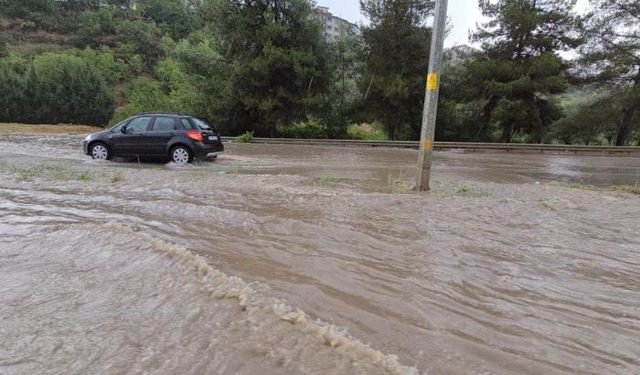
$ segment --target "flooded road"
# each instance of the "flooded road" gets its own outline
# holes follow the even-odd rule
[[[409,194],[416,151],[232,144],[218,162],[184,166],[134,162],[100,163],[84,157],[78,147],[81,136],[0,136],[0,373],[185,373],[345,374],[396,373],[458,374],[636,374],[640,367],[640,197],[618,192],[581,190],[562,187],[555,182],[579,182],[597,185],[632,183],[640,180],[640,159],[634,158],[436,152],[434,191],[428,195]]]

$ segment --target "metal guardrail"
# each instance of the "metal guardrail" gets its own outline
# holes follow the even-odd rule
[[[476,143],[460,142],[436,142],[433,147],[437,150],[446,150],[457,149],[475,151],[485,151],[522,152],[582,154],[629,155],[635,155],[640,156],[640,147],[595,146],[577,145],[535,144]],[[415,141],[373,141],[351,140],[327,139],[302,139],[280,138],[255,138],[251,143],[260,144],[275,144],[329,146],[354,147],[379,147],[394,148],[419,149],[419,142]],[[235,141],[236,137],[222,137],[222,141],[229,142]]]

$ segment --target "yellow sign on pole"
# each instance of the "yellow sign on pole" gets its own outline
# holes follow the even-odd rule
[[[437,89],[438,85],[438,75],[435,73],[429,73],[427,79],[427,89],[430,91],[434,91]]]

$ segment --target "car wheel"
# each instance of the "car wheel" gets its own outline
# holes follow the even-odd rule
[[[171,159],[174,163],[178,164],[185,165],[191,162],[193,157],[189,149],[183,146],[177,146],[172,149],[171,154]]]
[[[90,155],[91,155],[93,159],[100,160],[109,160],[111,156],[108,147],[104,144],[99,142],[92,145],[90,151]]]

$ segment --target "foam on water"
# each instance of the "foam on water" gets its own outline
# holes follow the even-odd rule
[[[345,329],[313,318],[283,301],[263,295],[260,287],[224,273],[211,266],[204,258],[180,246],[151,238],[128,225],[108,221],[104,224],[55,225],[42,228],[46,235],[29,235],[6,240],[0,253],[3,285],[9,286],[0,293],[7,317],[1,330],[0,373],[45,372],[60,373],[67,367],[90,373],[110,372],[115,369],[189,373],[197,373],[201,370],[241,373],[253,373],[258,370],[268,373],[370,373],[415,374],[417,369],[402,365],[397,358],[374,349],[348,334]],[[141,329],[137,332],[95,328],[120,325]],[[150,314],[149,305],[168,310],[157,318]],[[144,348],[145,355],[125,355],[136,348]],[[12,348],[10,340],[17,339],[25,345]],[[24,343],[27,337],[40,344]],[[156,305],[157,296],[162,296],[162,304]],[[165,330],[167,323],[176,326]],[[102,287],[111,291],[104,295]]]

